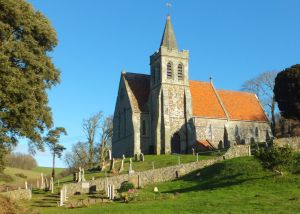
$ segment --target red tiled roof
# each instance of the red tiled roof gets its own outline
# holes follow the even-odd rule
[[[216,95],[212,86],[209,82],[191,81],[189,81],[190,86],[190,90],[192,98],[192,106],[193,116],[205,117],[216,118],[226,118],[226,115],[221,106]]]
[[[244,92],[234,91],[222,90],[218,90],[219,95],[222,100],[229,115],[230,119],[234,120],[255,121],[268,121],[268,120],[255,94]]]
[[[198,145],[208,149],[213,147],[211,145],[208,141],[209,140],[199,140],[201,141],[196,140],[196,142]]]
[[[220,100],[219,100],[211,83],[198,81],[189,81],[192,100],[192,108],[193,116],[201,117],[225,119],[226,118],[226,114],[220,102],[221,101],[231,120],[256,121],[261,121],[266,122],[268,120],[258,100],[254,94],[244,92],[221,90],[217,90]],[[124,77],[127,82],[131,92],[129,95],[133,105],[134,110],[140,112],[148,112],[147,103],[150,91],[150,76],[145,74],[125,73]]]
[[[131,73],[125,73],[124,76],[133,94],[134,95],[130,97],[133,103],[134,110],[140,112],[147,112],[148,110],[146,103],[147,103],[150,90],[150,75]]]

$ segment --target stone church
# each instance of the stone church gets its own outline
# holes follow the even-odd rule
[[[166,22],[163,35],[159,49],[150,57],[150,75],[125,72],[121,72],[118,94],[114,113],[113,126],[112,152],[114,157],[127,156],[132,156],[139,153],[150,154],[191,153],[193,148],[199,150],[229,147],[236,144],[247,144],[251,142],[262,142],[271,137],[271,133],[268,119],[256,95],[244,92],[224,90],[217,90],[214,86],[212,81],[208,82],[189,80],[189,52],[185,50],[179,50],[177,44],[170,17],[168,16]]]

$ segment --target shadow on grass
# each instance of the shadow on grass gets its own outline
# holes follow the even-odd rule
[[[234,169],[235,165],[233,164],[227,164],[223,162],[221,163],[217,163],[213,165],[191,173],[178,179],[177,181],[181,181],[190,182],[194,183],[194,185],[190,185],[186,188],[182,188],[174,189],[170,191],[166,191],[163,193],[177,193],[175,192],[183,193],[192,191],[213,190],[241,184],[249,181],[265,179],[269,177],[273,177],[276,175],[272,174],[265,173],[262,171],[258,172],[258,173],[254,171],[252,175],[246,168],[243,172],[242,164],[236,165],[236,170]]]

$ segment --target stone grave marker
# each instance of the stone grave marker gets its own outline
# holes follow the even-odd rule
[[[132,167],[132,159],[130,158],[129,171],[129,175],[132,174],[134,174],[134,171]]]
[[[110,171],[113,171],[114,169],[114,167],[115,161],[113,157],[110,162]]]
[[[144,154],[142,153],[140,153],[140,161],[144,162]]]
[[[134,154],[135,161],[138,161],[138,154]]]
[[[121,165],[119,171],[119,173],[123,171],[124,169],[124,159],[121,160]]]

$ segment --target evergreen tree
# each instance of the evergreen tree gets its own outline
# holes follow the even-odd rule
[[[59,83],[60,72],[55,67],[51,60],[48,53],[52,51],[57,44],[57,39],[55,31],[46,17],[36,10],[25,0],[0,0],[0,143],[0,147],[8,149],[17,144],[18,137],[24,137],[29,139],[35,146],[42,147],[42,134],[45,129],[51,128],[52,124],[52,119],[51,110],[48,104],[47,90]]]
[[[53,164],[52,173],[52,177],[55,178],[55,160],[56,156],[61,159],[62,153],[66,148],[60,144],[59,145],[59,141],[61,134],[67,135],[67,134],[66,130],[62,127],[57,127],[57,128],[50,130],[47,135],[44,139],[44,141],[48,146],[53,156]]]
[[[300,64],[296,64],[284,70],[279,73],[278,74],[275,80],[275,85],[274,90],[275,98],[278,103],[278,106],[283,117],[290,119],[295,119],[300,120]]]

